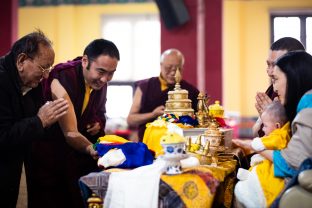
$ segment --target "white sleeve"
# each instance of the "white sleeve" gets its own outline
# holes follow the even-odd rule
[[[265,158],[259,154],[255,154],[251,157],[250,162],[250,166],[254,166],[261,163],[264,159],[265,161]]]
[[[256,151],[261,151],[266,149],[262,142],[261,138],[257,137],[255,138],[254,138],[251,144],[252,149],[254,149]]]

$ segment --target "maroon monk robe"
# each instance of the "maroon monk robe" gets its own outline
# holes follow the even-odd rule
[[[142,91],[141,107],[139,113],[146,113],[151,112],[157,107],[160,105],[165,105],[166,102],[168,98],[168,92],[174,90],[174,85],[169,85],[167,90],[161,91],[161,86],[160,82],[159,77],[153,77],[148,79],[137,81],[136,83],[136,87],[140,87]],[[192,107],[196,112],[197,106],[197,101],[198,103],[197,97],[199,93],[198,89],[197,89],[193,86],[184,80],[182,80],[180,84],[182,89],[188,90],[189,94],[189,98],[192,102]],[[139,125],[138,134],[139,138],[139,142],[143,140],[144,132],[146,128],[146,123]],[[156,119],[154,118],[146,122],[151,122]]]
[[[65,138],[58,124],[55,124],[48,129],[46,136],[47,141],[37,142],[33,144],[31,159],[31,164],[28,172],[29,178],[29,202],[30,207],[42,207],[42,205],[49,207],[74,207],[76,208],[83,207],[83,203],[78,184],[78,179],[82,176],[94,171],[98,171],[97,162],[89,155],[76,151],[66,143]],[[79,131],[94,144],[99,136],[104,136],[105,118],[105,109],[107,85],[100,90],[94,90],[91,92],[88,104],[82,115],[82,109],[85,92],[85,83],[82,71],[81,58],[76,59],[63,64],[57,64],[50,74],[48,80],[44,80],[44,94],[47,101],[52,99],[50,85],[53,79],[58,79],[69,95],[74,107]],[[99,122],[101,126],[101,132],[93,136],[86,132],[86,125]]]

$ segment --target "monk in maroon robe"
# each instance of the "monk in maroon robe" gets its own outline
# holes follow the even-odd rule
[[[140,113],[147,113],[153,111],[157,106],[164,105],[168,99],[168,92],[174,90],[174,85],[169,85],[167,89],[163,91],[161,91],[160,82],[159,77],[151,77],[153,78],[142,80],[137,82],[136,85],[138,87],[142,90],[142,94],[141,105]],[[192,100],[192,107],[195,111],[197,108],[197,101],[198,103],[197,97],[199,93],[199,91],[194,87],[190,84],[184,80],[182,80],[180,84],[182,89],[188,90],[189,94],[189,99]],[[143,139],[145,129],[146,129],[145,125],[149,122],[151,122],[156,118],[152,118],[152,119],[147,120],[147,122],[143,124],[139,125],[138,134],[140,139]]]
[[[119,58],[119,53],[117,48],[112,42],[101,39],[97,39],[90,43],[86,48],[83,56],[68,62],[56,65],[50,74],[49,78],[44,81],[44,95],[47,101],[60,97],[67,99],[70,103],[69,116],[65,117],[57,124],[50,127],[46,134],[46,142],[37,142],[33,143],[32,151],[30,157],[30,164],[27,169],[29,207],[84,207],[84,203],[80,193],[78,183],[78,179],[82,176],[94,171],[98,171],[96,160],[97,153],[92,146],[100,136],[104,136],[105,120],[105,109],[107,86],[107,82],[111,80],[116,69]]]
[[[179,50],[175,49],[168,49],[162,54],[161,59],[161,71],[159,77],[153,77],[149,79],[142,80],[137,82],[136,85],[137,86],[134,94],[133,103],[128,116],[127,121],[130,126],[134,126],[138,127],[138,141],[143,141],[144,132],[146,127],[146,123],[150,122],[156,119],[158,116],[163,115],[165,107],[166,100],[168,99],[168,92],[174,89],[175,80],[175,76],[176,70],[180,70],[181,74],[183,72],[184,58],[183,54]],[[181,88],[187,90],[189,93],[189,97],[192,101],[192,107],[195,111],[197,108],[197,98],[199,91],[193,86],[184,80],[182,80],[180,84],[181,84]]]

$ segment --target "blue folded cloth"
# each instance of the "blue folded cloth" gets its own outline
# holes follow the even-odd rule
[[[118,168],[135,168],[146,165],[152,164],[154,159],[152,154],[145,144],[141,142],[136,143],[132,142],[127,142],[129,143],[119,144],[102,144],[100,143],[96,144],[96,149],[98,153],[101,157],[109,151],[109,150],[114,149],[121,149],[124,154],[126,158],[126,160],[121,164],[115,167]]]
[[[179,123],[192,125],[193,126],[197,126],[198,124],[198,123],[197,119],[195,119],[189,116],[180,116],[179,119]]]

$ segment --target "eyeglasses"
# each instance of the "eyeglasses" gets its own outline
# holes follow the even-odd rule
[[[40,68],[41,71],[43,75],[46,75],[50,73],[54,67],[52,66],[47,67],[49,68],[45,68],[38,64],[34,62],[34,58],[32,56],[25,54],[29,60],[30,59],[38,68]]]
[[[52,66],[51,66],[47,68],[45,68],[38,64],[36,64],[41,70],[43,75],[48,74],[51,72],[54,67]]]
[[[178,69],[181,69],[182,68],[181,65],[164,65],[164,69],[168,72],[175,71]]]

